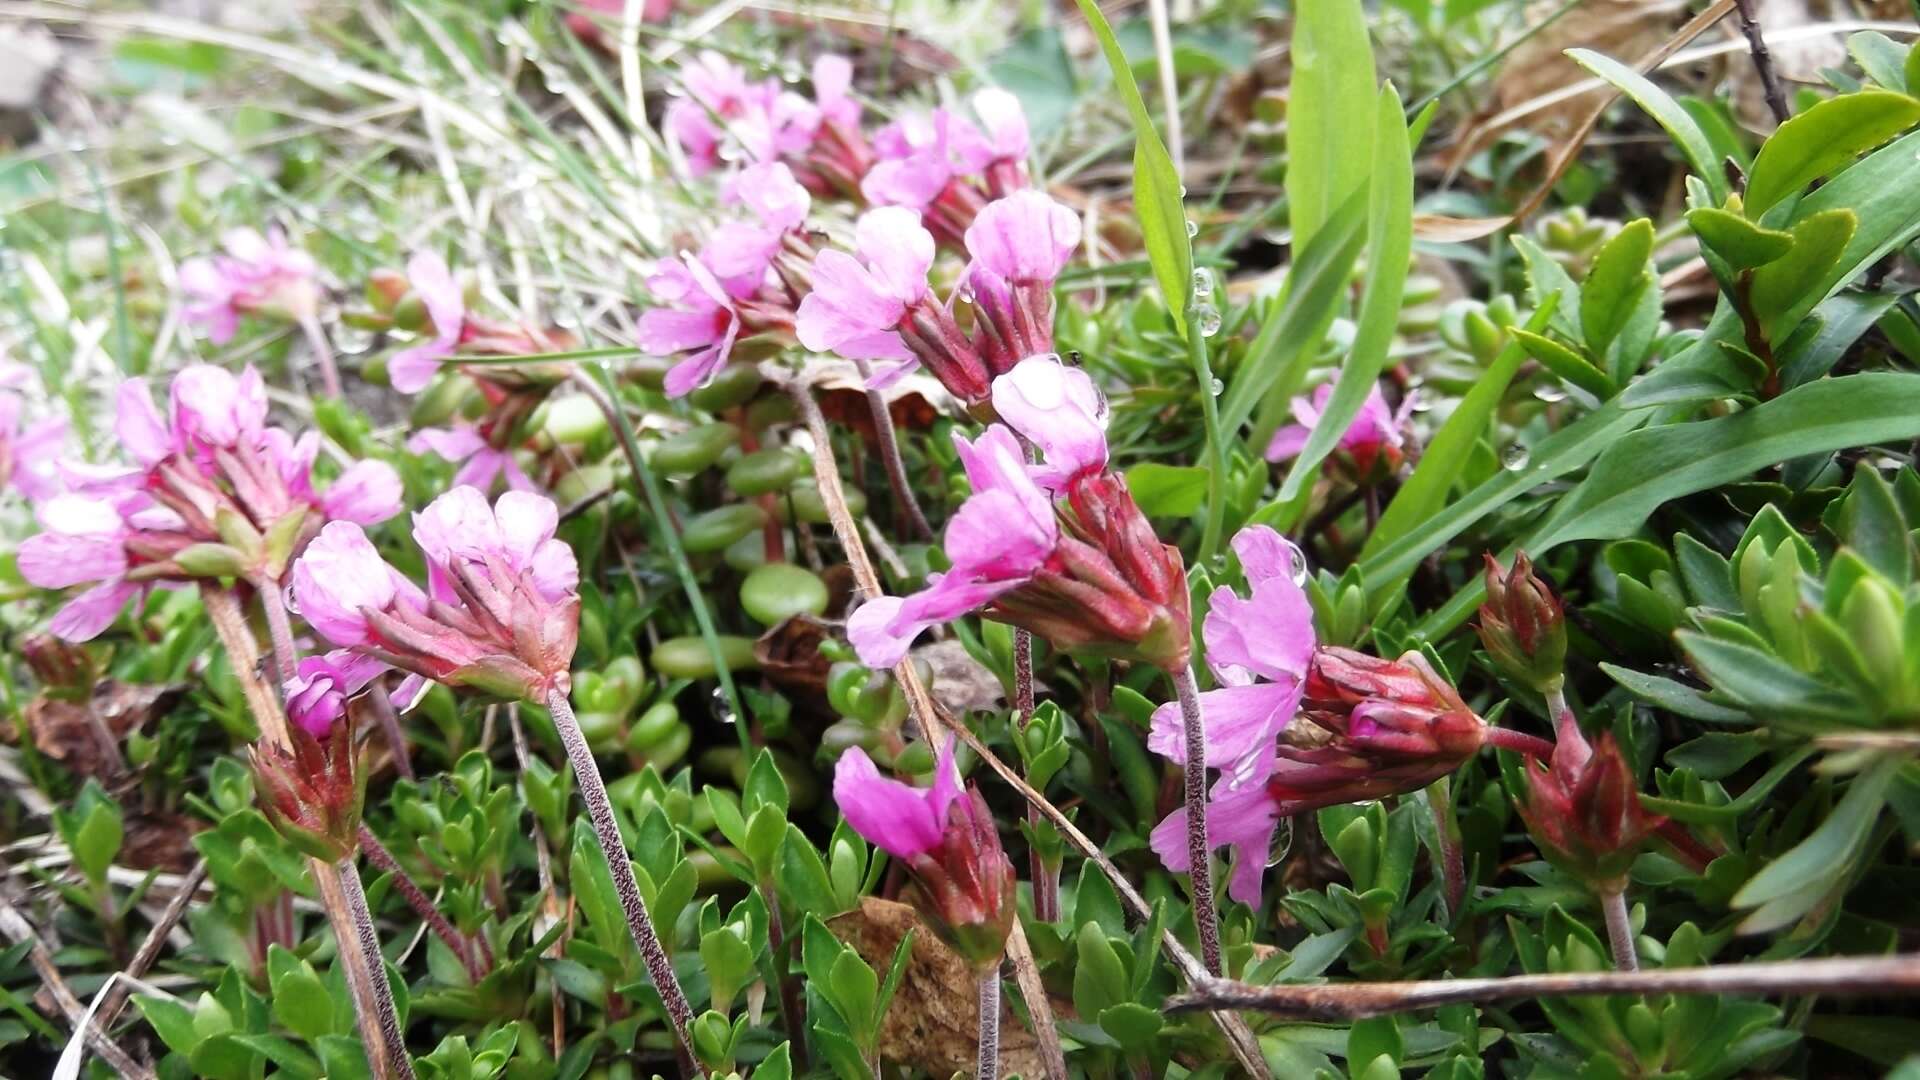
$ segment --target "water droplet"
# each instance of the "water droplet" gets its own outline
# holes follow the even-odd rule
[[[1218,397],[1224,392],[1225,386],[1222,380],[1216,378],[1211,381],[1210,388],[1211,396]]]
[[[730,699],[723,688],[717,687],[712,691],[711,699],[714,716],[718,722],[730,725],[737,723],[738,719],[732,707]]]
[[[342,355],[356,355],[366,352],[372,343],[374,336],[371,332],[343,321],[332,327],[329,337],[335,351]]]
[[[1277,822],[1271,840],[1266,866],[1272,867],[1280,865],[1289,853],[1293,842],[1293,825],[1291,817],[1282,817]]]
[[[1309,577],[1309,571],[1307,559],[1303,551],[1296,545],[1288,541],[1287,546],[1290,577],[1295,585],[1303,586]]]
[[[1179,188],[1179,197],[1185,199],[1188,194],[1188,189],[1183,183]]]
[[[1406,408],[1412,413],[1418,414],[1430,411],[1433,406],[1431,399],[1422,389],[1416,387],[1408,390],[1404,399]]]
[[[1191,238],[1197,236],[1199,230],[1199,226],[1197,222],[1191,219],[1186,219],[1186,227],[1187,235]]]
[[[1214,276],[1208,268],[1200,267],[1193,270],[1192,286],[1193,296],[1198,299],[1204,299],[1210,297],[1214,290]]]
[[[1212,337],[1221,331],[1223,321],[1220,312],[1210,304],[1201,304],[1194,309],[1194,320],[1199,331],[1203,337]]]
[[[1551,404],[1566,400],[1568,396],[1567,392],[1557,384],[1551,383],[1544,383],[1534,389],[1534,396],[1540,401]]]
[[[1501,460],[1502,465],[1506,470],[1517,472],[1526,468],[1530,462],[1530,449],[1522,443],[1514,443],[1503,452]]]

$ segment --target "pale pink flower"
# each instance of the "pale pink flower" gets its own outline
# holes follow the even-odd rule
[[[945,574],[929,575],[926,589],[906,597],[879,597],[866,602],[848,619],[848,636],[863,662],[871,667],[890,667],[904,657],[913,640],[928,628],[967,615],[1030,580],[1041,569],[1060,541],[1060,531],[1050,498],[1033,481],[1019,443],[1009,429],[995,424],[970,443],[956,433],[954,441],[974,491],[947,525],[944,548],[952,566]]]
[[[349,522],[328,523],[307,547],[292,568],[290,592],[294,607],[327,641],[342,647],[360,646],[370,639],[371,631],[365,614],[367,610],[385,611],[400,603],[417,609],[425,607],[425,594],[385,561],[359,526]]]
[[[845,57],[835,54],[826,54],[817,58],[813,64],[811,74],[816,104],[823,120],[840,124],[851,130],[859,130],[863,107],[849,95],[853,73],[852,63]]]
[[[835,764],[833,797],[848,825],[869,842],[903,861],[934,851],[941,845],[951,806],[964,796],[950,741],[938,753],[932,786],[924,789],[881,776],[871,758],[859,746],[849,748]]]
[[[1027,357],[993,382],[992,401],[998,418],[1040,449],[1043,462],[1029,470],[1037,484],[1051,492],[1062,495],[1077,476],[1106,468],[1108,457],[1106,438],[1107,411],[1105,401],[1085,371],[1065,366],[1054,354]]]
[[[730,200],[743,203],[754,213],[755,221],[730,221],[716,228],[702,249],[698,260],[720,280],[730,297],[751,297],[767,279],[767,273],[784,244],[788,233],[803,226],[811,206],[811,196],[795,179],[788,166],[777,161],[754,165],[740,171],[726,186],[722,195]]]
[[[1026,162],[1030,152],[1030,134],[1024,110],[1017,96],[1001,88],[987,88],[975,94],[972,100],[973,111],[979,119],[992,155],[984,169],[987,186],[992,194],[1002,197],[1029,184]]]
[[[22,425],[25,402],[14,394],[0,391],[0,487],[11,486],[31,502],[37,502],[53,496],[61,489],[61,481],[58,462],[68,429],[65,419],[57,416]]]
[[[676,260],[660,260],[646,284],[653,295],[671,306],[653,308],[641,314],[636,331],[636,345],[649,355],[668,356],[685,352],[692,353],[668,370],[665,388],[669,397],[681,397],[709,381],[730,356],[742,326],[735,298],[701,259],[687,252]]]
[[[415,393],[425,388],[438,372],[444,359],[454,355],[461,341],[466,319],[466,306],[462,287],[443,259],[434,251],[421,251],[412,256],[406,266],[409,285],[426,307],[434,336],[394,355],[388,366],[389,381],[394,389],[406,393]]]
[[[429,452],[459,466],[453,479],[455,486],[469,486],[489,492],[502,476],[509,488],[518,491],[535,491],[538,487],[520,466],[511,451],[493,447],[478,430],[472,427],[424,429],[408,439],[407,449],[415,454]]]
[[[724,132],[711,119],[705,107],[694,101],[682,98],[669,103],[663,115],[662,128],[667,138],[680,152],[692,177],[699,178],[719,168],[721,164],[720,149]]]
[[[555,601],[578,590],[578,565],[571,547],[554,537],[559,515],[553,500],[535,494],[513,491],[503,494],[491,507],[479,489],[460,485],[440,496],[414,516],[413,536],[427,557],[430,593],[437,599],[452,600],[456,596],[451,584],[459,563],[483,570],[496,563],[513,575],[525,574],[543,600]]]
[[[565,26],[584,41],[597,47],[610,50],[615,47],[604,27],[618,27],[625,16],[628,0],[573,0],[573,6],[578,9],[565,15]],[[664,22],[674,9],[675,0],[640,0],[640,20],[644,23]]]
[[[1377,384],[1370,392],[1360,411],[1336,444],[1336,449],[1351,457],[1356,472],[1364,475],[1372,472],[1376,464],[1384,463],[1390,470],[1404,459],[1406,424],[1411,413],[1412,397],[1396,412],[1388,406]],[[1276,432],[1265,454],[1268,461],[1282,461],[1298,456],[1321,417],[1333,393],[1333,383],[1327,383],[1316,389],[1310,398],[1303,396],[1293,398],[1290,409],[1297,423],[1283,427]]]
[[[876,206],[903,206],[925,212],[954,180],[977,175],[994,159],[994,147],[972,122],[945,108],[937,108],[929,114],[906,117],[879,130],[872,143],[880,158],[862,181],[861,192]]]
[[[106,629],[130,600],[145,593],[146,585],[125,580],[136,560],[125,544],[135,530],[129,525],[120,506],[108,499],[80,494],[62,494],[41,503],[36,516],[44,531],[23,540],[17,551],[17,566],[23,578],[36,587],[56,590],[93,582],[93,586],[67,602],[55,615],[49,628],[56,637],[73,642],[90,640]]]
[[[984,206],[965,233],[966,249],[979,266],[1016,285],[1042,284],[1050,288],[1080,243],[1082,229],[1079,215],[1044,193],[1025,189]]]
[[[256,369],[249,364],[238,377],[223,368],[206,364],[193,364],[176,373],[169,388],[169,408],[174,448],[204,457],[214,451],[256,447],[262,438],[268,406],[264,382]],[[145,416],[139,416],[132,423],[145,428]]]
[[[292,247],[281,229],[270,229],[264,237],[258,230],[244,228],[230,231],[223,236],[224,252],[184,261],[179,268],[179,281],[187,299],[182,313],[187,321],[202,328],[213,343],[224,344],[233,337],[241,315],[268,314],[293,321],[311,316],[320,299],[317,264],[307,253]]]
[[[1223,770],[1222,786],[1228,789],[1264,782],[1274,769],[1276,739],[1296,713],[1316,641],[1311,607],[1296,577],[1304,563],[1298,548],[1268,526],[1251,526],[1237,533],[1232,542],[1250,587],[1247,599],[1224,585],[1213,592],[1203,629],[1207,661],[1220,687],[1201,694],[1206,765]],[[1174,761],[1185,761],[1186,744],[1179,705],[1170,701],[1153,714],[1148,748]]]

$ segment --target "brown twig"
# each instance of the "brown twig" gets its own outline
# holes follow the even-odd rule
[[[1054,825],[1073,846],[1101,869],[1136,919],[1151,919],[1152,907],[1090,838],[1078,829],[1070,819],[993,752],[963,724],[954,721],[933,700],[909,658],[892,669],[924,741],[932,746],[936,732],[950,732],[973,751],[975,755]],[[880,584],[846,503],[824,418],[806,385],[794,381],[786,385],[817,447],[812,457],[817,484],[836,534],[845,551],[858,593],[865,600],[881,594]],[[1271,1077],[1256,1037],[1243,1021],[1223,1011],[1213,1014],[1241,1068],[1258,1080]],[[1190,985],[1210,977],[1203,962],[1192,954],[1170,929],[1163,936],[1164,949]]]
[[[1169,1012],[1227,1008],[1268,1012],[1299,1019],[1338,1022],[1461,1003],[1484,1003],[1542,997],[1629,994],[1723,994],[1771,996],[1811,993],[1858,996],[1920,993],[1920,953],[1890,956],[1829,958],[1644,971],[1583,972],[1427,981],[1258,986],[1227,980],[1209,980],[1168,1001]]]
[[[200,886],[206,880],[208,869],[205,860],[201,858],[188,872],[122,973],[126,979],[140,979],[152,967],[173,929],[179,922]],[[95,1022],[103,1030],[111,1029],[128,997],[127,982],[117,982],[99,1008]]]
[[[1016,983],[1026,1004],[1037,1046],[1047,1080],[1067,1080],[1068,1075],[1062,1046],[1050,1001],[1022,925],[1016,920],[1008,937],[1006,953]]]
[[[1755,13],[1753,0],[1735,0],[1742,31],[1747,40],[1752,60],[1761,81],[1766,102],[1777,123],[1785,123],[1791,115],[1769,50],[1765,42]]]
[[[866,360],[855,360],[875,428],[875,436],[892,493],[914,535],[930,541],[934,536],[933,530],[918,502],[905,468],[898,443],[898,438],[889,406],[883,394],[870,386],[872,371]]]

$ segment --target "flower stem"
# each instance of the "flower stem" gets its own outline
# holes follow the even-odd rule
[[[403,778],[411,781],[417,777],[411,763],[407,744],[391,699],[384,684],[376,679],[369,687],[365,697],[367,705],[389,746],[396,769]]]
[[[298,655],[280,581],[265,579],[254,584],[265,613],[271,642],[275,669],[282,687],[297,675]]]
[[[1000,1065],[999,1036],[1001,1008],[1001,990],[998,964],[980,974],[978,984],[978,1051],[976,1080],[997,1080]]]
[[[299,319],[299,325],[320,368],[324,390],[328,397],[336,399],[342,397],[342,385],[337,371],[333,350],[317,316],[310,314]]]
[[[352,922],[358,948],[371,977],[372,997],[378,1013],[379,1029],[394,1076],[409,1080],[415,1076],[400,1027],[376,931],[355,862],[350,855],[334,865]]]
[[[1013,640],[1013,657],[1016,723],[1023,730],[1032,720],[1035,707],[1033,683],[1033,644],[1031,631],[1015,628]],[[1038,844],[1030,842],[1030,876],[1035,917],[1041,922],[1057,922],[1060,917],[1058,870],[1050,865]],[[1027,812],[1030,829],[1036,837],[1042,824],[1038,810],[1030,805]]]
[[[487,973],[471,940],[455,928],[373,833],[363,823],[358,831],[361,849],[375,869],[392,875],[395,887],[414,911],[460,960],[474,982],[478,983]]]
[[[1426,793],[1434,816],[1449,919],[1457,923],[1464,911],[1467,886],[1461,835],[1451,796],[1449,779],[1443,776],[1428,787]]]
[[[664,1004],[684,1056],[683,1063],[695,1061],[688,1031],[693,1018],[690,1005],[678,982],[669,957],[646,910],[602,777],[564,691],[554,688],[545,702],[563,741],[596,836],[605,857],[631,933]],[[694,1069],[704,1076],[705,1070],[696,1064]]]
[[[1616,970],[1630,972],[1639,970],[1635,941],[1623,888],[1600,892],[1599,898],[1605,920]]]
[[[1222,970],[1218,922],[1212,881],[1207,822],[1205,750],[1204,726],[1198,691],[1189,666],[1175,673],[1174,680],[1182,712],[1185,749],[1184,784],[1194,916],[1204,963],[1209,973],[1218,977]]]
[[[1484,740],[1486,744],[1520,753],[1545,762],[1553,755],[1553,744],[1547,740],[1499,726],[1489,726],[1485,729]]]
[[[914,534],[923,539],[932,539],[934,533],[918,501],[906,472],[889,406],[881,391],[867,387],[865,393],[876,432],[876,440],[894,498]],[[860,359],[856,364],[864,384],[871,380],[870,364]]]

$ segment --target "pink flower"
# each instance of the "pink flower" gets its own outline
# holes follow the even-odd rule
[[[58,461],[68,430],[65,418],[51,417],[22,426],[24,403],[21,398],[11,393],[0,392],[0,487],[11,486],[31,502],[38,502],[54,496],[61,488]]]
[[[681,397],[709,381],[730,356],[742,325],[734,300],[708,266],[691,254],[683,254],[679,260],[660,260],[646,284],[656,297],[673,306],[653,308],[642,314],[637,325],[636,344],[649,355],[667,356],[683,352],[693,353],[669,369],[665,389],[670,397]]]
[[[1227,890],[1231,898],[1257,907],[1260,901],[1262,880],[1270,860],[1274,833],[1283,810],[1259,785],[1237,790],[1217,790],[1208,802],[1207,817],[1208,849],[1228,848],[1233,852],[1234,866]],[[1150,846],[1169,871],[1188,874],[1192,868],[1187,835],[1187,812],[1183,806],[1164,819],[1150,832]]]
[[[578,565],[571,547],[553,537],[558,525],[558,510],[550,498],[515,490],[504,494],[490,508],[484,495],[473,487],[458,486],[437,498],[414,517],[413,536],[428,558],[430,593],[437,599],[452,601],[456,595],[452,582],[462,564],[480,572],[496,566],[513,575],[526,575],[541,598],[553,602],[577,591]]]
[[[408,440],[407,449],[415,454],[429,452],[460,466],[453,479],[455,486],[469,486],[489,492],[503,475],[509,488],[516,491],[535,491],[537,486],[520,466],[511,451],[493,447],[477,429],[470,427],[421,430]]]
[[[206,364],[190,365],[175,375],[169,391],[173,448],[203,456],[217,450],[249,449],[260,443],[268,407],[263,379],[250,364],[238,378],[224,368]],[[131,422],[145,434],[146,416],[138,415]]]
[[[1404,459],[1405,427],[1410,414],[1411,398],[1396,412],[1389,408],[1377,385],[1370,392],[1360,411],[1336,445],[1336,449],[1349,456],[1355,472],[1363,478],[1371,476],[1377,464],[1393,469]],[[1268,461],[1281,461],[1296,457],[1305,446],[1333,393],[1333,383],[1326,383],[1317,389],[1310,398],[1296,397],[1290,406],[1297,423],[1278,429],[1265,454]]]
[[[746,167],[725,186],[724,197],[744,203],[755,215],[755,222],[735,221],[718,226],[702,249],[699,260],[722,282],[729,296],[747,298],[759,290],[776,255],[781,251],[788,233],[803,225],[811,206],[811,195],[794,178],[787,164],[771,162]]]
[[[45,531],[24,539],[17,552],[17,565],[22,577],[37,588],[60,589],[93,582],[94,586],[66,603],[56,614],[49,627],[55,636],[66,641],[88,641],[109,627],[129,599],[144,593],[144,585],[125,580],[134,560],[125,543],[132,532],[119,507],[107,499],[77,494],[55,496],[40,505],[36,516]]]
[[[490,507],[478,490],[462,486],[440,497],[415,517],[414,537],[427,557],[433,601],[384,562],[357,525],[330,523],[295,564],[292,590],[297,607],[319,633],[337,645],[367,653],[400,668],[449,685],[477,687],[507,697],[541,700],[551,692],[566,692],[578,628],[578,568],[571,550],[552,537],[559,515],[549,499],[510,491]]]
[[[1024,163],[1030,151],[1030,138],[1027,120],[1018,96],[995,86],[978,91],[971,100],[974,113],[979,119],[993,160]]]
[[[845,751],[836,765],[832,792],[848,824],[869,841],[903,862],[914,880],[910,897],[930,926],[978,970],[990,970],[999,964],[1015,913],[1016,875],[999,842],[993,818],[977,791],[962,790],[950,738],[937,755],[933,785],[925,791],[881,776],[865,752],[856,746]]]
[[[294,607],[320,635],[335,645],[350,647],[366,643],[372,635],[365,611],[386,611],[400,602],[416,608],[425,608],[425,595],[382,558],[359,525],[349,522],[333,522],[324,527],[293,566],[290,585]]]
[[[1214,590],[1203,628],[1208,663],[1221,687],[1201,694],[1206,765],[1223,770],[1222,786],[1228,790],[1263,783],[1274,769],[1276,739],[1297,712],[1308,667],[1316,644],[1311,607],[1295,577],[1301,556],[1292,543],[1267,526],[1250,526],[1232,540],[1250,587],[1246,600],[1226,586]],[[1173,761],[1185,761],[1186,748],[1179,704],[1170,702],[1154,712],[1148,747]]]
[[[275,227],[264,236],[254,229],[234,229],[223,236],[224,253],[185,261],[179,268],[179,281],[188,298],[183,313],[187,321],[203,328],[213,343],[224,344],[234,336],[241,315],[261,313],[292,320],[309,317],[320,300],[317,265],[307,253],[291,247],[284,233]]]
[[[840,124],[852,130],[859,130],[863,107],[849,95],[853,71],[852,64],[846,57],[834,54],[827,54],[816,58],[811,74],[816,104],[823,120]]]
[[[971,444],[956,433],[955,443],[974,491],[947,525],[945,549],[952,566],[945,574],[930,575],[926,589],[907,597],[878,597],[861,606],[848,620],[848,636],[863,662],[871,667],[891,667],[904,657],[911,642],[929,627],[964,616],[1033,578],[1059,544],[1060,530],[1050,499],[1033,481],[1018,442],[1009,429],[994,424]]]
[[[1081,220],[1073,211],[1040,191],[1022,190],[985,206],[965,232],[967,250],[979,266],[1016,285],[1039,283],[1050,287],[1079,245],[1081,237]]]
[[[1000,419],[1041,450],[1044,463],[1029,470],[1040,487],[1059,495],[1081,474],[1104,469],[1109,458],[1105,436],[1107,413],[1105,402],[1085,371],[1063,365],[1056,355],[1029,356],[993,381],[992,404]]]
[[[393,388],[404,393],[415,393],[425,388],[439,371],[441,361],[454,354],[461,340],[466,318],[466,308],[462,287],[441,257],[432,251],[420,251],[410,258],[407,267],[408,282],[426,307],[435,337],[397,353],[388,364],[389,380]]]
[[[324,739],[333,725],[345,712],[347,701],[390,668],[375,657],[340,648],[325,654],[303,657],[298,663],[295,677],[284,682],[284,691],[288,717],[298,726],[316,739]]]
[[[165,460],[176,449],[171,429],[155,407],[152,394],[144,379],[135,378],[122,382],[115,393],[116,409],[115,433],[118,440],[139,465],[149,468]]]
[[[797,309],[796,332],[803,346],[817,352],[837,352],[855,359],[905,358],[897,329],[911,308],[929,297],[927,274],[934,260],[934,240],[911,211],[886,207],[864,213],[855,225],[855,255],[832,249],[820,252],[813,261],[814,288]]]
[[[564,22],[568,29],[587,43],[610,51],[615,45],[608,37],[602,25],[603,20],[617,28],[625,16],[627,0],[573,0],[574,6],[580,9],[566,14]],[[644,23],[664,22],[674,9],[675,0],[642,0],[639,19]]]
[[[836,762],[833,785],[834,798],[847,822],[861,836],[894,857],[906,860],[934,851],[941,845],[950,807],[963,796],[951,741],[938,753],[932,786],[924,790],[880,775],[871,758],[859,746],[849,748]]]
[[[706,109],[700,103],[680,98],[670,103],[663,114],[663,130],[670,143],[676,146],[687,163],[689,174],[696,179],[716,170],[722,164],[719,152],[723,134],[722,130],[712,122]]]

